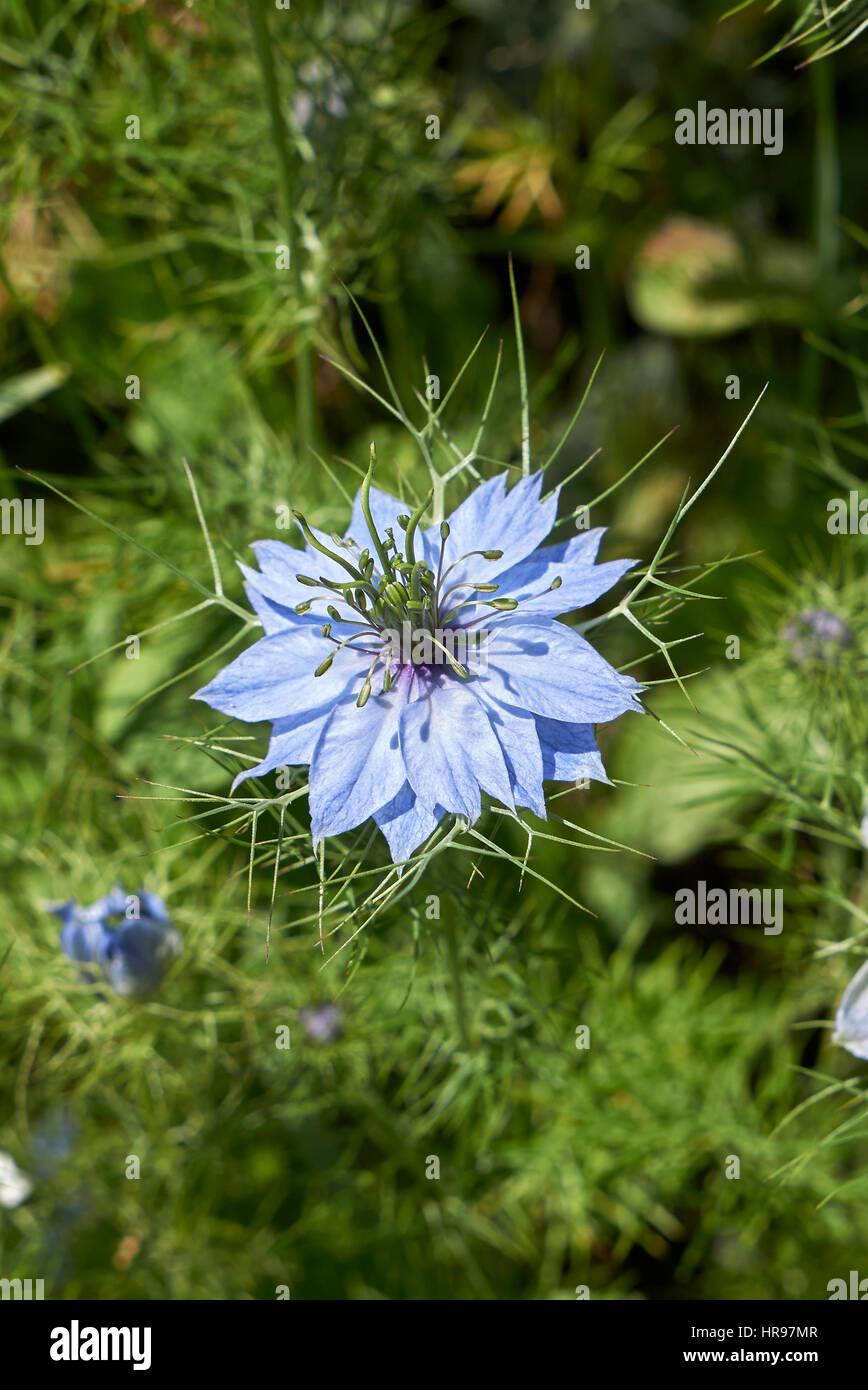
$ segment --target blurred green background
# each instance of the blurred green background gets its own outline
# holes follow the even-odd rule
[[[772,53],[805,5],[747,6],[723,19],[724,0],[499,3],[246,4],[5,0],[1,34],[0,462],[4,497],[44,499],[44,544],[0,535],[3,778],[0,782],[0,1146],[32,1180],[29,1199],[0,1209],[0,1275],[41,1278],[53,1298],[272,1298],[285,1285],[293,1298],[575,1298],[813,1298],[868,1257],[865,1066],[828,1043],[828,1024],[868,934],[864,844],[866,539],[827,533],[827,501],[859,489],[866,461],[864,51],[858,4],[841,7],[834,32]],[[362,306],[405,401],[435,373],[445,394],[483,329],[489,331],[450,404],[449,437],[469,447],[502,339],[504,370],[488,423],[491,458],[520,458],[519,395],[507,265],[512,254],[528,362],[534,459],[555,448],[604,349],[603,364],[556,468],[561,479],[596,454],[565,492],[565,511],[602,495],[592,523],[610,526],[602,557],[652,557],[689,479],[695,487],[719,458],[766,381],[770,387],[733,455],[677,533],[677,564],[695,567],[701,600],[674,604],[654,629],[674,650],[695,708],[628,624],[600,630],[604,655],[650,683],[655,714],[600,731],[613,786],[561,794],[560,812],[603,839],[580,850],[535,838],[529,866],[592,909],[587,914],[506,859],[438,858],[415,890],[327,963],[317,944],[315,865],[278,887],[265,963],[272,872],[259,864],[248,901],[245,837],[214,821],[191,823],[167,787],[228,794],[228,772],[192,745],[208,716],[188,696],[218,669],[212,654],[238,632],[237,620],[217,609],[143,637],[139,661],[125,659],[125,638],[175,618],[192,600],[179,571],[207,584],[211,572],[181,460],[190,461],[232,599],[244,603],[231,558],[276,529],[277,508],[301,505],[317,525],[341,529],[372,438],[386,488],[421,478],[411,440],[368,392],[384,383],[350,293]],[[185,938],[186,953],[154,1002],[134,1007],[82,984],[60,953],[48,902],[98,899],[115,881],[160,891]],[[675,926],[673,892],[698,882],[784,889],[785,931]],[[673,113],[697,105],[783,109],[784,148],[677,146]],[[787,626],[816,607],[842,618],[849,641],[834,653],[799,654]],[[300,1011],[337,997],[344,1028],[333,1042],[310,1037]],[[678,431],[622,486],[608,492],[675,425]]]

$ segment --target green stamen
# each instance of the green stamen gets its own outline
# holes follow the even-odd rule
[[[297,511],[293,511],[293,515],[309,544],[316,550],[339,564],[356,579],[361,577],[359,570],[343,557],[336,554],[318,540],[315,536],[303,515]]]
[[[407,562],[412,564],[415,560],[414,545],[415,533],[423,515],[430,503],[433,496],[433,489],[431,489],[427,496],[413,513],[409,520],[406,530],[405,551]]]
[[[372,441],[370,448],[370,457],[369,466],[361,487],[361,504],[363,513],[383,568],[384,578],[391,580],[393,575],[388,555],[375,529],[371,512],[369,498],[370,489],[376,466],[376,447]]]

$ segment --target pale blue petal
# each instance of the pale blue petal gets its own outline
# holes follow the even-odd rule
[[[541,819],[546,820],[546,809],[542,785],[543,775],[543,759],[535,716],[525,711],[504,704],[485,695],[480,682],[474,680],[468,688],[483,701],[488,716],[505,758],[516,805],[528,806]]]
[[[265,540],[252,543],[252,548],[260,565],[259,572],[240,562],[239,567],[248,585],[279,607],[291,611],[302,602],[310,601],[317,591],[310,586],[300,584],[296,575],[303,574],[314,579],[324,578],[344,582],[350,577],[338,564],[310,548],[304,551],[292,547],[282,542]],[[328,600],[337,606],[339,610],[349,616],[350,612],[339,595],[330,593]],[[319,596],[313,614],[321,613],[320,623],[326,620],[325,601]],[[333,547],[330,538],[324,536],[324,542]]]
[[[487,666],[471,659],[472,669],[490,697],[541,715],[574,723],[595,723],[608,721],[630,709],[640,709],[635,694],[641,689],[634,681],[617,673],[582,637],[562,624],[543,619],[533,622],[516,619],[495,625],[483,653]]]
[[[556,617],[590,605],[611,588],[637,562],[630,559],[618,560],[596,565],[594,561],[605,528],[598,528],[581,536],[577,536],[555,545],[544,547],[497,577],[497,597],[518,599],[521,604],[520,615],[534,620],[538,617]],[[496,610],[480,610],[480,616],[473,620],[476,626],[501,621],[509,614],[498,614]],[[549,592],[551,584],[558,577],[562,582],[559,587]]]
[[[543,775],[546,780],[563,781],[575,781],[587,778],[611,784],[604,768],[591,725],[573,724],[537,716],[536,724],[543,761]]]
[[[401,719],[401,745],[410,785],[423,804],[432,811],[438,806],[474,821],[481,812],[480,788],[514,810],[514,799],[504,755],[482,703],[473,696],[460,678],[445,674],[416,678],[416,697],[406,706]]]
[[[502,473],[478,486],[449,517],[450,533],[444,549],[444,568],[455,567],[448,580],[449,586],[467,580],[472,584],[494,582],[498,575],[524,559],[545,539],[554,524],[558,502],[557,489],[546,500],[540,500],[543,477],[540,473],[521,479],[507,492],[506,483],[509,473]],[[480,550],[499,550],[503,552],[501,560],[487,561],[477,554],[464,561],[461,557]],[[429,528],[425,536],[429,544],[435,537],[439,552],[439,528]]]
[[[408,859],[418,847],[426,841],[433,832],[442,817],[447,814],[442,807],[433,812],[424,807],[406,781],[398,794],[375,814],[374,819],[387,841],[393,862],[399,863]]]
[[[313,674],[326,656],[335,651],[334,644],[322,637],[318,625],[306,624],[283,630],[261,639],[244,652],[192,697],[203,701],[221,712],[250,722],[285,717],[304,710],[316,709],[329,701],[338,699],[360,686],[363,672],[370,663],[370,656],[344,648],[336,654],[331,667],[319,678]]]
[[[256,572],[240,566],[250,578],[244,585],[244,589],[251,606],[259,619],[267,636],[305,621],[304,617],[265,596],[254,584]],[[319,627],[325,621],[325,617],[317,619]]]
[[[399,718],[408,696],[410,681],[408,676],[401,675],[386,695],[372,695],[361,709],[352,701],[337,706],[326,723],[313,753],[309,783],[309,802],[313,837],[315,845],[326,835],[335,835],[356,827],[393,799],[406,779],[399,741]]]
[[[260,566],[258,572],[239,562],[239,567],[246,580],[275,601],[290,609],[310,596],[311,591],[299,583],[296,576],[300,573],[316,577],[309,568],[309,557],[306,551],[276,540],[259,540],[250,545]]]
[[[306,765],[311,762],[316,744],[334,708],[333,702],[274,721],[268,752],[262,762],[238,774],[232,784],[232,790],[248,779],[264,775],[278,767]]]

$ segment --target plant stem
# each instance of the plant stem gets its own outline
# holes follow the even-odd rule
[[[293,167],[286,126],[281,106],[266,15],[267,0],[247,0],[259,65],[261,69],[278,168],[278,188],[281,213],[286,235],[297,313],[301,311],[303,290],[293,212]],[[314,441],[314,398],[311,350],[305,329],[297,329],[296,372],[297,401],[296,411],[299,452],[304,458]]]
[[[833,290],[832,281],[836,270],[838,251],[839,175],[833,82],[833,68],[831,58],[811,65],[811,79],[815,113],[813,192],[813,228],[816,250],[815,295],[820,305],[824,321],[828,319],[828,305]],[[803,369],[802,398],[814,412],[819,409],[823,355],[807,347]]]
[[[462,1050],[469,1051],[470,1044],[459,946],[454,919],[450,915],[446,925],[446,938],[456,1017]]]

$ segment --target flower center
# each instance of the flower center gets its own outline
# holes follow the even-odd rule
[[[383,665],[382,695],[392,687],[393,672],[408,664],[417,667],[448,664],[457,677],[467,678],[470,672],[462,657],[466,652],[468,635],[479,645],[489,635],[475,630],[468,634],[458,615],[486,606],[497,611],[515,611],[519,601],[512,598],[472,598],[467,595],[494,595],[499,585],[462,579],[449,583],[450,576],[466,560],[477,555],[488,561],[502,559],[502,550],[474,550],[447,563],[446,550],[451,528],[445,520],[440,526],[440,546],[436,572],[425,559],[416,559],[415,542],[418,528],[434,492],[430,492],[413,513],[398,516],[397,521],[404,534],[402,548],[389,526],[380,537],[370,509],[370,489],[376,466],[376,449],[372,442],[369,466],[360,493],[362,511],[373,542],[374,554],[350,538],[331,537],[334,549],[320,542],[301,513],[292,512],[309,546],[339,565],[349,576],[343,581],[298,574],[300,584],[325,591],[297,605],[294,612],[306,615],[315,602],[325,601],[330,622],[322,624],[322,635],[336,647],[317,669],[314,676],[325,674],[341,647],[370,654],[373,659],[358,698],[358,706],[366,704],[377,667]],[[356,617],[347,617],[328,600],[335,594]],[[341,640],[332,634],[333,622],[353,630]],[[561,585],[558,577],[551,587]]]

